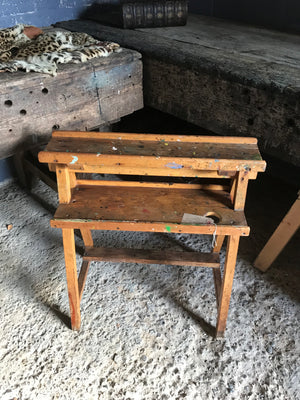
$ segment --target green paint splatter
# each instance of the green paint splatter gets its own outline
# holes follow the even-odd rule
[[[167,225],[165,227],[168,232],[171,232],[171,227]]]

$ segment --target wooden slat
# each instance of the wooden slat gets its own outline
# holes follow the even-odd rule
[[[213,272],[215,290],[217,307],[219,307],[219,303],[221,292],[222,280],[221,271],[219,267],[218,269],[214,269]],[[217,253],[218,255],[221,250],[225,237],[224,235],[218,235],[216,238],[215,244],[212,250],[212,253],[216,254]]]
[[[178,183],[156,182],[130,181],[119,181],[97,180],[93,180],[77,179],[78,186],[104,186],[127,187],[137,187],[160,188],[185,189],[191,190],[189,189],[213,190],[211,191],[217,190],[227,191],[230,187],[226,185],[202,184]]]
[[[98,139],[84,138],[52,138],[46,149],[47,152],[57,153],[86,154],[93,154],[101,158],[102,155],[128,155],[150,156],[155,158],[162,157],[173,157],[211,159],[217,160],[221,159],[246,160],[262,161],[256,144],[235,143],[193,142],[187,142],[184,138],[179,141],[166,141],[163,137],[159,140],[148,141],[139,139],[135,140],[115,139],[108,139],[99,137]]]
[[[224,268],[224,272],[222,282],[221,292],[219,298],[219,302],[217,322],[216,329],[216,337],[222,337],[225,331],[228,312],[231,295],[234,274],[239,243],[239,236],[233,235],[228,237],[227,248],[225,263]]]
[[[159,141],[163,140],[167,142],[184,142],[207,143],[253,144],[257,144],[257,139],[253,137],[241,137],[219,136],[201,136],[195,135],[191,136],[187,135],[177,135],[163,134],[165,135],[135,133],[107,132],[90,132],[82,131],[84,132],[72,131],[53,131],[52,136],[59,138],[59,137],[66,138],[78,138],[103,139],[126,140]]]
[[[71,179],[69,171],[67,166],[65,165],[61,165],[56,168],[57,183],[59,199],[60,204],[61,203],[69,203],[71,199]]]
[[[220,297],[221,293],[222,281],[221,271],[220,268],[215,268],[214,270],[213,268],[213,273],[215,289],[216,299],[217,307],[219,307]]]
[[[65,228],[80,229],[85,228],[93,230],[110,230],[140,232],[180,233],[201,234],[214,235],[212,234],[225,235],[237,235],[248,236],[250,231],[250,227],[243,225],[233,225],[231,226],[218,224],[216,228],[214,225],[187,225],[170,223],[154,222],[115,221],[110,221],[112,220],[105,221],[81,219],[74,219],[67,217],[68,218],[52,219],[50,222],[51,227],[58,228]]]
[[[170,250],[163,250],[159,251],[155,250],[148,250],[117,248],[92,248],[87,250],[83,258],[86,261],[101,261],[124,262],[128,262],[148,264],[157,264],[174,265],[189,266],[206,267],[219,268],[220,263],[219,254],[190,252],[181,252]]]
[[[56,181],[51,178],[50,176],[45,173],[40,169],[30,162],[29,160],[25,159],[23,160],[24,168],[25,169],[33,175],[36,176],[44,182],[55,191],[57,191],[57,185]]]
[[[235,177],[236,182],[236,186],[231,193],[233,196],[234,209],[237,210],[243,210],[245,205],[248,183],[249,176],[248,171],[239,171],[236,178]]]
[[[179,177],[204,178],[219,178],[230,179],[231,177],[227,175],[223,175],[219,174],[223,171],[214,171],[200,170],[186,169],[183,171],[179,169],[170,169],[166,170],[166,168],[146,168],[148,169],[137,167],[128,167],[123,165],[103,166],[88,165],[69,165],[70,169],[78,173],[97,173],[117,175],[134,175],[139,176],[143,175],[148,176],[156,176]],[[252,176],[257,174],[250,174],[248,179],[252,179]]]
[[[182,219],[185,213],[202,216],[209,213],[219,218],[218,227],[229,228],[235,227],[248,228],[243,211],[233,211],[229,193],[219,190],[212,191],[196,189],[189,190],[174,188],[130,187],[126,188],[115,186],[81,186],[73,190],[72,198],[69,204],[60,204],[54,216],[56,225],[61,220],[69,220],[73,222],[88,221],[98,223],[99,229],[105,229],[105,224],[124,222],[145,223],[154,228],[154,224],[164,226],[170,224],[180,225],[181,228],[189,228],[190,225],[182,224]],[[213,231],[214,225],[208,227]]]
[[[68,290],[70,310],[71,316],[71,325],[73,330],[79,330],[81,321],[80,310],[80,303],[78,287],[78,283],[76,263],[75,243],[74,238],[74,229],[63,229],[62,232],[63,236],[64,254],[65,258],[66,274]]]
[[[85,247],[92,247],[93,245],[93,240],[91,231],[87,229],[81,229],[81,233],[83,241],[84,241]]]
[[[139,168],[140,175],[149,174],[148,169],[153,168],[160,168],[164,170],[164,174],[176,170],[179,176],[185,176],[186,170],[198,170],[217,171],[222,170],[226,171],[255,170],[256,172],[265,170],[265,162],[258,160],[236,159],[223,159],[201,158],[173,157],[164,157],[131,155],[127,155],[99,154],[101,155],[86,153],[72,153],[43,151],[39,153],[39,162],[66,164],[76,168],[73,170],[82,170],[84,165],[90,166],[92,165],[101,167],[100,171],[106,172],[106,167],[113,167],[111,166]]]
[[[90,262],[85,260],[83,260],[78,279],[78,285],[79,297],[79,301],[81,301],[87,277],[88,271],[90,266]]]
[[[254,266],[264,272],[268,269],[287,244],[294,234],[300,227],[300,191],[298,195],[299,196],[272,235],[254,262]]]

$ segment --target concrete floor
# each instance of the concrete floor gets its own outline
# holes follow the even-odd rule
[[[213,400],[234,399],[299,400],[299,231],[270,269],[264,274],[254,268],[251,264],[265,242],[296,198],[296,188],[262,173],[258,179],[250,184],[246,212],[252,235],[241,240],[225,339],[214,340],[209,326],[215,323],[216,314],[213,279],[210,269],[130,264],[92,263],[82,301],[82,327],[79,333],[69,330],[69,308],[65,279],[62,243],[60,230],[50,228],[49,221],[58,201],[55,193],[41,182],[35,182],[32,193],[28,193],[11,181],[0,187],[0,307],[1,311],[0,352],[0,400],[7,400],[64,400],[136,400]],[[153,248],[188,248],[209,251],[212,239],[204,236],[97,232],[96,241],[107,246],[133,246]],[[78,238],[77,244],[80,248],[83,242]],[[224,249],[221,256],[224,260]]]

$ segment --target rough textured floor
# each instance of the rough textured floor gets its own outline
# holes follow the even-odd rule
[[[129,264],[92,263],[82,301],[82,327],[79,334],[68,329],[68,300],[65,279],[61,231],[50,228],[49,221],[56,204],[56,194],[42,183],[35,183],[31,196],[12,182],[0,187],[0,307],[1,311],[0,350],[0,400],[48,400],[52,399],[85,400],[164,400],[194,399],[198,400],[239,399],[298,400],[299,380],[299,232],[293,239],[268,272],[264,274],[252,267],[251,263],[269,236],[296,198],[296,189],[263,175],[256,181],[250,183],[247,205],[248,222],[252,228],[252,236],[241,241],[225,339],[214,340],[211,334],[210,324],[215,324],[216,313],[212,271],[208,269]],[[211,239],[204,236],[97,232],[97,241],[109,246],[146,246],[150,248],[170,247],[209,250]],[[78,246],[82,247],[82,241],[78,238]]]

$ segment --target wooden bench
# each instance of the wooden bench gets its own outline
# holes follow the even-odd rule
[[[60,203],[50,225],[62,229],[72,329],[79,330],[81,321],[80,310],[80,303],[90,262],[103,260],[192,266],[211,267],[213,271],[218,309],[216,336],[222,336],[225,330],[240,235],[247,236],[249,232],[243,209],[245,203],[248,180],[256,178],[258,172],[264,171],[265,163],[260,156],[255,138],[187,136],[144,134],[55,131],[45,150],[39,153],[39,161],[50,164],[50,169],[56,171]],[[204,234],[211,235],[216,239],[211,253],[161,251],[163,252],[141,250],[94,248],[91,230],[107,230]],[[90,174],[96,173],[156,177],[147,181],[136,180],[130,181],[100,180],[90,179]],[[77,277],[74,229],[80,229],[86,249],[79,277]],[[226,236],[228,237],[226,257],[223,278],[221,274],[219,252]],[[174,183],[174,178],[182,177],[195,178],[193,183]],[[204,184],[200,178],[205,178]]]

